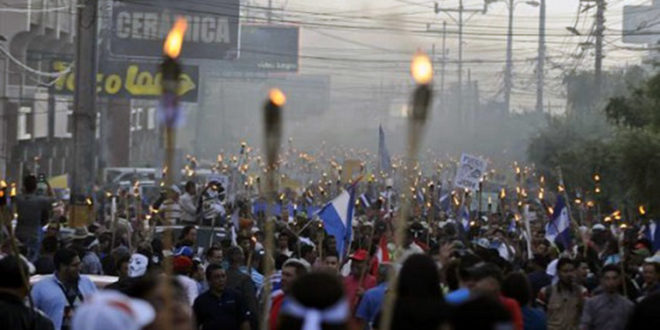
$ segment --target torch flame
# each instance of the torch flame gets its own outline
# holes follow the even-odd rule
[[[503,199],[506,197],[506,190],[503,188],[501,188],[500,193],[500,198]]]
[[[17,193],[16,184],[14,183],[11,184],[10,197],[15,197]]]
[[[187,27],[187,22],[185,18],[179,17],[172,28],[169,32],[165,41],[163,50],[165,55],[173,59],[177,58],[180,54],[182,46],[184,35],[186,31]]]
[[[433,77],[433,69],[431,61],[429,57],[425,53],[418,51],[413,57],[411,64],[411,73],[416,83],[421,84],[426,84],[430,83]]]
[[[3,189],[7,187],[7,184],[5,180],[0,180],[0,189]]]
[[[638,209],[639,210],[639,214],[643,216],[644,215],[646,214],[646,211],[644,206],[642,205],[640,205]]]
[[[286,102],[286,96],[281,90],[277,88],[274,88],[269,91],[269,100],[275,105],[279,107],[283,106]]]

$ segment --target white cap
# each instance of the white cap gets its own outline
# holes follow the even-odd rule
[[[72,321],[72,330],[105,330],[103,329],[139,330],[153,321],[155,317],[155,310],[150,304],[142,300],[134,299],[113,290],[100,291],[87,298],[83,304],[76,309]]]
[[[391,178],[389,178],[385,180],[386,186],[387,187],[392,187],[393,185],[393,179]]]
[[[146,272],[148,264],[148,258],[141,254],[135,253],[130,257],[128,269],[128,277],[133,278],[143,276]]]

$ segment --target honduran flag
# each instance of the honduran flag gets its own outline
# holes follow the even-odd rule
[[[569,248],[571,245],[570,220],[567,207],[563,197],[559,195],[556,202],[550,222],[546,226],[546,234],[545,238],[552,243],[561,243],[564,248]]]
[[[386,235],[382,235],[379,241],[378,248],[376,252],[376,256],[379,263],[388,262],[390,261],[390,257],[389,252],[387,245],[387,240]]]
[[[360,194],[359,200],[360,198],[360,203],[366,208],[370,208],[371,206],[371,202],[369,196],[365,193],[361,195]]]
[[[336,241],[337,252],[341,258],[345,255],[352,239],[352,221],[355,202],[355,187],[351,186],[348,190],[343,190],[340,195],[334,199],[319,211],[318,216],[323,222],[325,230],[328,234],[334,236]]]

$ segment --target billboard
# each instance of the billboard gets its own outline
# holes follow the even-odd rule
[[[112,97],[153,99],[161,97],[161,74],[159,70],[158,63],[133,61],[104,61],[99,67],[97,74],[97,96],[102,97]],[[199,71],[197,66],[189,66],[184,65],[180,79],[179,96],[183,102],[198,102]],[[58,78],[51,88],[55,94],[73,94],[75,87],[75,70],[71,70]],[[51,61],[52,70],[59,72],[64,72],[68,70],[71,64],[70,60],[55,59]]]
[[[186,59],[235,59],[238,54],[239,16],[239,0],[198,0],[193,3],[185,1],[159,0],[134,0],[130,1],[113,1],[110,46],[111,55],[135,57],[160,57],[163,53],[162,48],[164,39],[177,17],[181,16],[187,18],[188,26],[184,39],[181,58]]]
[[[239,65],[246,70],[258,71],[298,72],[299,36],[299,27],[295,26],[262,25],[250,24],[242,24],[241,27]]]

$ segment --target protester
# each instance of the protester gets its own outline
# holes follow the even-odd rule
[[[143,330],[159,330],[163,329],[180,330],[195,330],[194,317],[191,306],[187,301],[187,296],[179,281],[173,278],[159,275],[154,273],[148,273],[143,276],[139,277],[129,286],[123,289],[123,293],[133,298],[141,299],[148,302],[155,309],[155,316],[153,322],[143,328]]]
[[[381,309],[384,300],[392,265],[388,263],[381,263],[378,268],[378,275],[377,279],[378,285],[366,291],[356,310],[355,316],[358,321],[359,327],[366,330],[371,329],[371,326],[375,320],[377,314]]]
[[[192,259],[184,255],[174,256],[173,263],[173,271],[177,279],[185,291],[187,296],[187,300],[191,306],[199,294],[197,282],[190,277],[193,271],[193,263]]]
[[[396,289],[397,291],[397,296],[392,313],[392,319],[391,330],[397,330],[412,329],[425,330],[437,329],[447,318],[447,308],[443,300],[439,284],[439,273],[435,262],[428,256],[421,254],[413,254],[404,262],[399,275]]]
[[[601,271],[601,286],[604,292],[587,300],[584,307],[580,321],[581,330],[613,330],[624,329],[628,319],[633,310],[634,304],[619,293],[622,283],[622,275],[621,268],[616,265],[606,265]]]
[[[28,276],[28,269],[21,259],[11,256],[5,256],[0,261],[0,296],[0,323],[4,329],[21,330],[46,330],[55,329],[52,321],[45,315],[37,309],[27,307],[25,304],[25,299],[29,291],[29,287],[24,276]]]
[[[180,207],[181,211],[181,221],[185,224],[193,224],[197,222],[197,216],[198,216],[196,203],[197,199],[197,190],[195,182],[191,181],[187,181],[185,186],[185,190],[184,194],[180,197],[179,202]]]
[[[206,269],[206,278],[209,285],[209,290],[199,296],[195,301],[193,307],[198,326],[201,329],[250,330],[249,320],[250,313],[245,302],[239,293],[233,290],[226,288],[227,276],[225,270],[218,264],[210,264]]]
[[[90,295],[96,292],[97,288],[94,284],[88,277],[80,275],[81,261],[76,251],[68,248],[64,248],[57,251],[54,256],[55,271],[54,275],[46,277],[38,282],[32,287],[31,296],[35,306],[44,312],[50,319],[53,323],[56,329],[70,329],[71,325],[71,320],[74,310]]]
[[[34,175],[28,175],[23,180],[23,193],[15,197],[16,212],[18,216],[15,231],[16,238],[26,245],[27,251],[26,257],[31,261],[35,261],[38,257],[43,235],[42,227],[48,223],[54,200],[50,197],[42,196],[37,193],[38,181]],[[52,191],[48,185],[48,196],[53,196]],[[45,180],[43,183],[48,184]]]
[[[59,243],[57,238],[53,236],[49,236],[42,239],[41,252],[38,257],[34,263],[36,270],[36,274],[51,274],[55,271],[54,260],[54,255],[58,248]]]
[[[186,225],[182,229],[177,241],[176,247],[179,248],[184,247],[188,247],[192,248],[196,245],[197,239],[197,230],[196,226],[192,225]]]
[[[641,290],[641,297],[637,300],[641,301],[647,297],[660,292],[660,263],[654,262],[647,262],[642,265],[642,275],[644,281]]]
[[[322,272],[306,274],[293,283],[290,296],[284,303],[280,312],[281,316],[275,329],[282,330],[304,330],[313,329],[336,330],[348,330],[349,310],[349,304],[343,293],[343,286],[336,276]]]
[[[153,307],[148,303],[142,300],[130,298],[116,291],[101,291],[90,296],[74,313],[71,330],[99,330],[110,329],[133,330],[141,330],[155,319],[155,312]]]
[[[475,265],[472,271],[472,275],[475,281],[474,290],[476,293],[485,295],[498,300],[509,312],[511,318],[510,319],[514,326],[514,329],[519,330],[523,330],[523,318],[520,306],[516,300],[506,297],[501,294],[501,289],[503,281],[503,273],[497,265],[490,263],[481,263],[476,265]]]
[[[575,283],[575,264],[570,258],[560,258],[557,263],[558,282],[549,286],[544,287],[538,294],[537,302],[546,309],[548,321],[548,330],[563,330],[578,329],[580,317],[587,293],[586,289]]]
[[[525,274],[518,272],[513,272],[507,276],[502,284],[502,294],[506,297],[511,298],[516,300],[521,308],[523,320],[523,330],[547,330],[547,319],[545,313],[539,308],[535,308],[531,306],[533,300],[532,297],[531,286]]]
[[[168,222],[165,224],[174,225],[181,220],[182,212],[179,200],[181,193],[180,189],[175,185],[173,185],[164,191],[165,198],[159,208],[159,212],[164,220]]]
[[[325,270],[338,274],[339,270],[339,260],[338,255],[336,251],[332,250],[332,251],[325,252],[327,253],[323,256],[323,266]]]
[[[344,278],[344,283],[346,295],[350,304],[351,310],[354,310],[365,291],[372,288],[376,285],[376,279],[372,276],[366,273],[366,263],[368,256],[366,250],[358,250],[349,256],[350,262],[350,274]]]
[[[208,248],[205,255],[206,259],[206,263],[205,267],[208,267],[208,265],[213,264],[222,265],[223,263],[223,252],[221,248],[212,246],[212,247]]]
[[[273,292],[271,296],[269,322],[270,329],[275,329],[283,303],[290,293],[292,286],[296,279],[306,274],[310,268],[306,263],[298,259],[288,259],[282,267],[281,276],[281,288]]]
[[[226,287],[233,290],[237,291],[245,303],[250,314],[250,327],[256,329],[258,325],[258,304],[256,296],[257,292],[256,286],[249,276],[243,273],[239,268],[245,264],[245,257],[241,248],[236,246],[229,249],[227,255],[229,263],[229,267],[226,272],[227,274],[227,278]]]

